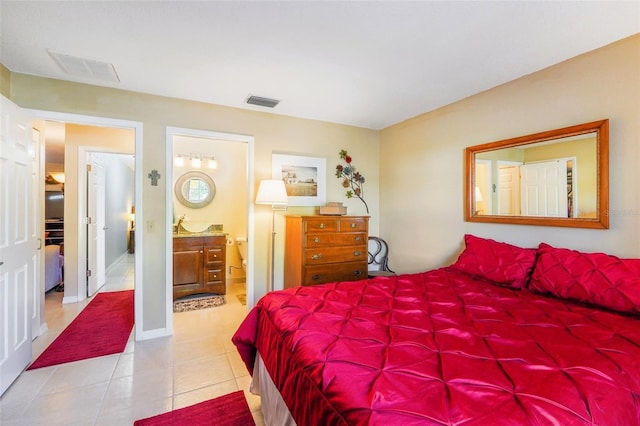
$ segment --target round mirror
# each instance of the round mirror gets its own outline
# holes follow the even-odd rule
[[[178,200],[185,206],[192,208],[202,208],[210,204],[215,196],[216,190],[215,184],[211,177],[202,172],[196,171],[192,171],[184,174],[177,179],[175,186],[175,194]]]

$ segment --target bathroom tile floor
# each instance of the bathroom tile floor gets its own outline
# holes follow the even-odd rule
[[[238,390],[243,390],[257,425],[265,424],[260,409],[260,398],[249,393],[250,377],[230,339],[246,314],[246,306],[241,304],[235,295],[245,291],[244,282],[227,285],[226,304],[218,307],[174,314],[174,332],[173,336],[137,342],[131,337],[123,353],[23,372],[0,400],[0,426],[77,425],[132,425],[135,420],[177,409]],[[63,293],[51,291],[45,297],[48,331],[33,342],[33,359],[37,357],[75,317],[88,302],[61,305]],[[101,291],[115,291],[133,288],[133,255],[125,255],[107,270],[107,282]]]

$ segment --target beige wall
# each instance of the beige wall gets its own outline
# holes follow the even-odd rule
[[[6,98],[10,98],[10,87],[11,89],[10,81],[11,72],[4,66],[0,63],[0,94],[6,97]]]
[[[626,39],[436,110],[421,115],[383,130],[380,139],[380,230],[391,246],[391,266],[397,271],[408,272],[425,270],[451,263],[461,250],[463,234],[470,233],[523,246],[535,246],[542,241],[559,246],[592,251],[603,251],[627,257],[640,257],[640,55],[640,34]],[[475,223],[466,223],[463,218],[463,156],[465,147],[598,120],[610,118],[610,230],[598,230]]]
[[[250,182],[255,192],[260,179],[271,178],[271,155],[273,151],[327,158],[327,201],[343,201],[349,208],[349,214],[365,214],[364,207],[358,199],[346,200],[340,183],[334,176],[334,170],[339,161],[338,152],[347,148],[357,166],[366,179],[366,192],[372,218],[370,222],[371,233],[377,233],[379,220],[378,184],[379,156],[378,144],[379,132],[373,130],[194,102],[12,73],[10,99],[21,107],[35,109],[142,122],[143,126],[143,153],[135,153],[142,156],[143,185],[141,189],[143,207],[135,206],[139,225],[152,221],[156,224],[154,232],[143,231],[143,332],[161,330],[166,326],[165,307],[167,298],[165,281],[172,278],[165,276],[165,240],[172,237],[162,225],[166,222],[166,212],[165,187],[170,184],[163,175],[158,186],[151,186],[147,174],[155,168],[162,176],[165,168],[166,126],[248,135],[255,137],[254,156],[254,168],[255,182]],[[265,294],[268,274],[271,231],[271,206],[255,206],[254,286],[256,298]],[[311,212],[312,208],[289,208],[292,213]],[[281,259],[282,242],[279,238],[276,248],[280,254],[275,259]],[[278,237],[283,237],[283,230],[278,228]],[[275,269],[283,268],[280,263]],[[284,226],[281,219],[278,226]]]

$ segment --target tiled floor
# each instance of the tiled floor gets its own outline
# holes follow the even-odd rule
[[[23,372],[0,400],[0,422],[1,426],[78,425],[131,425],[136,420],[193,404],[238,390],[243,390],[257,424],[264,425],[260,409],[260,398],[248,393],[250,378],[230,339],[246,313],[246,306],[242,305],[235,295],[244,292],[244,283],[227,285],[226,304],[213,308],[174,314],[174,336],[137,342],[131,337],[124,353]],[[34,341],[34,359],[48,346],[88,302],[61,305],[62,294],[54,291],[46,295],[47,333]],[[107,270],[107,283],[101,291],[114,291],[133,288],[133,255],[127,255]]]

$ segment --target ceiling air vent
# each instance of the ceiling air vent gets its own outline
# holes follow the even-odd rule
[[[266,107],[273,108],[280,102],[279,100],[262,97],[250,95],[247,99],[245,103]]]
[[[64,72],[70,75],[104,81],[118,83],[120,80],[113,64],[79,57],[61,53],[50,50],[47,50],[53,59]]]

